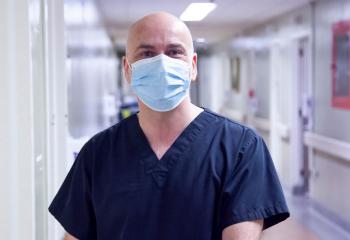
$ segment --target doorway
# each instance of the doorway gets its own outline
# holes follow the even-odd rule
[[[295,80],[293,85],[295,102],[293,109],[293,118],[292,122],[294,131],[293,130],[294,140],[292,143],[292,153],[295,157],[297,174],[298,174],[296,183],[293,187],[293,194],[298,195],[303,195],[309,193],[310,167],[310,160],[307,147],[304,143],[304,135],[306,131],[310,131],[312,128],[312,107],[313,103],[312,98],[312,87],[311,64],[311,48],[309,36],[305,36],[295,40],[296,47],[295,50],[296,54],[295,63]]]

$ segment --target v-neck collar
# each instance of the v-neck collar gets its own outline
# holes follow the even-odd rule
[[[167,174],[170,170],[181,157],[181,154],[190,148],[191,144],[205,127],[207,126],[210,121],[210,115],[204,107],[203,111],[197,115],[181,133],[169,148],[159,160],[158,159],[140,125],[138,118],[136,113],[132,117],[134,122],[133,126],[135,126],[136,136],[134,136],[138,138],[138,143],[142,145],[137,147],[140,152],[136,154],[140,157],[140,163],[144,165],[144,169],[146,174],[151,174],[159,187],[163,186],[165,182]]]

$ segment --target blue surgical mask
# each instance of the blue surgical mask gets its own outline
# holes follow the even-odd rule
[[[161,54],[154,57],[144,59],[134,62],[131,66],[132,75],[131,86],[132,89],[142,102],[150,108],[156,111],[163,112],[169,111],[177,107],[184,99],[188,93],[191,80],[190,79],[190,67],[188,63],[178,59],[171,58],[163,54]]]

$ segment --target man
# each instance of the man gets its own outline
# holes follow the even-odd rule
[[[197,56],[194,52],[191,35],[186,25],[177,18],[169,14],[160,12],[148,15],[135,23],[129,31],[124,66],[125,75],[137,97],[140,111],[97,135],[85,144],[57,195],[50,206],[49,210],[63,226],[69,234],[66,239],[114,239],[137,240],[141,239],[160,240],[259,240],[262,230],[286,219],[289,215],[280,184],[268,151],[262,139],[251,130],[205,109],[199,108],[191,103],[189,95],[189,83],[197,78]]]

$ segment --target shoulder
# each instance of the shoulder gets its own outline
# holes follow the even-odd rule
[[[255,130],[241,123],[239,123],[217,113],[206,110],[215,119],[216,127],[212,127],[212,132],[214,136],[216,145],[220,152],[216,155],[225,157],[216,157],[215,164],[216,174],[222,178],[223,182],[226,177],[231,176],[231,173],[247,166],[249,168],[260,165],[260,161],[259,157],[263,157],[263,155],[255,151],[257,150],[261,151],[263,144],[263,140]]]
[[[87,148],[92,148],[95,150],[100,149],[102,146],[104,150],[105,149],[110,145],[112,144],[124,134],[126,134],[126,131],[133,128],[132,123],[134,117],[137,117],[134,115],[129,116],[131,117],[126,118],[111,126],[97,133],[89,139],[89,141],[85,144]]]
[[[255,130],[243,124],[230,119],[222,115],[207,109],[205,109],[206,112],[213,117],[218,124],[221,131],[226,137],[231,137],[235,145],[241,147],[248,146],[253,142],[258,141],[262,138],[261,137]]]

